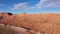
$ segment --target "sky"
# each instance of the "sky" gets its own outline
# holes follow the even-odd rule
[[[31,14],[38,13],[59,13],[60,15],[60,0],[0,0],[0,12],[8,12],[16,14],[23,13],[27,13]]]

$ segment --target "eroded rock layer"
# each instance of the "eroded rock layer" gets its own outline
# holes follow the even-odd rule
[[[12,25],[17,26],[29,28],[37,32],[39,32],[45,34],[60,34],[60,14],[16,14],[4,13],[0,13],[0,23]]]

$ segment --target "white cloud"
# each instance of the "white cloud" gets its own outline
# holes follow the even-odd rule
[[[25,9],[29,10],[27,9],[39,8],[37,9],[46,8],[50,8],[48,7],[53,8],[60,8],[60,0],[39,0],[41,1],[37,3],[39,4],[35,4],[35,6],[28,6],[29,3],[25,2],[12,5],[15,7],[11,8],[11,10],[19,10],[17,9],[21,10],[19,9],[27,10]]]
[[[11,8],[11,10],[22,9],[30,9],[35,7],[31,7],[27,5],[29,4],[25,2],[23,3],[15,4],[13,8]]]
[[[12,7],[13,10],[17,9],[21,9],[19,8],[23,9],[21,8],[25,9],[27,5],[27,3],[18,3],[20,4],[15,4],[13,8]]]
[[[40,0],[42,1],[38,2],[39,3],[34,5],[38,8],[44,8],[51,7],[52,9],[52,7],[56,8],[60,8],[60,0]]]
[[[4,4],[0,4],[0,6],[6,6]]]

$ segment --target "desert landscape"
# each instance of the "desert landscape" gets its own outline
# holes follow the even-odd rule
[[[41,14],[29,14],[25,13],[21,14],[14,14],[6,12],[2,12],[4,13],[0,13],[0,33],[5,34],[9,34],[7,33],[12,34],[60,34],[60,14],[56,14],[48,13],[50,14],[45,13]]]
[[[0,0],[0,34],[60,34],[60,0]]]

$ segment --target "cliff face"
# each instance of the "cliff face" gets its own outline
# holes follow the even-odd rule
[[[20,26],[32,29],[38,32],[40,32],[44,34],[60,34],[60,14],[14,14],[4,13],[0,13],[0,23],[7,24],[11,25]]]

